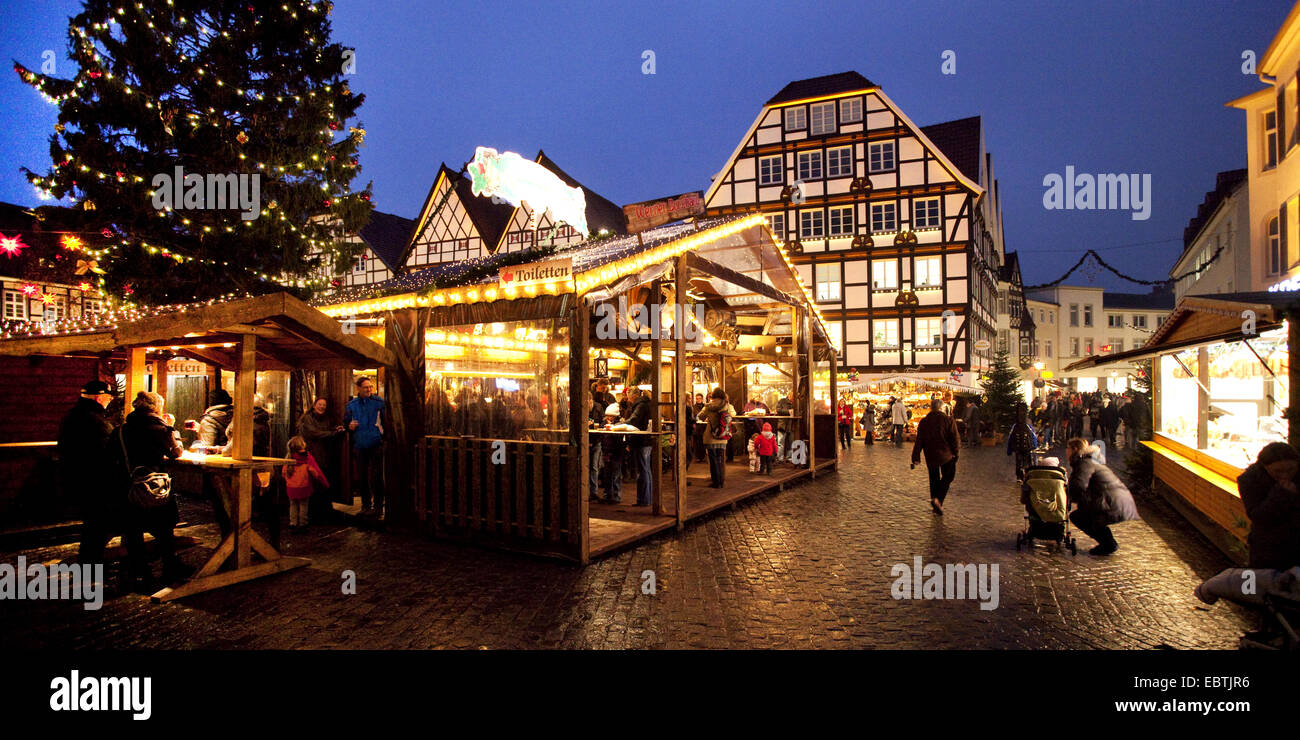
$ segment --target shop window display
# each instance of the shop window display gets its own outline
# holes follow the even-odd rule
[[[1283,330],[1275,330],[1250,341],[1250,346],[1243,342],[1221,343],[1165,355],[1160,358],[1160,432],[1178,442],[1238,468],[1246,468],[1266,443],[1287,440],[1287,423],[1282,414],[1289,397],[1286,336]],[[1208,383],[1200,383],[1202,361],[1207,363]]]

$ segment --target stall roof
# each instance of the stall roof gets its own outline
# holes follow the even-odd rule
[[[118,316],[111,313],[106,319],[115,323],[64,328],[54,333],[40,335],[36,324],[33,333],[0,339],[0,356],[57,355],[104,355],[128,348],[151,347],[163,350],[175,347],[177,352],[233,371],[240,365],[237,353],[228,351],[246,335],[255,335],[259,369],[274,370],[391,366],[396,362],[391,351],[360,335],[344,333],[340,323],[291,295],[285,292],[226,301],[157,308]]]
[[[557,248],[537,248],[436,265],[378,283],[330,293],[315,300],[325,313],[338,317],[360,315],[398,308],[499,300],[530,297],[543,291],[540,286],[532,286],[526,296],[498,287],[500,268],[558,260],[572,260],[571,279],[555,281],[546,292],[604,296],[617,294],[658,276],[655,271],[677,254],[686,253],[697,276],[692,280],[692,290],[737,312],[768,310],[776,304],[799,305],[809,309],[824,340],[829,341],[824,319],[783,248],[775,240],[761,215],[749,214],[706,219],[660,227],[637,235],[615,235]]]
[[[1251,317],[1243,312],[1253,312],[1255,328],[1259,333],[1279,326],[1293,307],[1300,305],[1300,292],[1257,292],[1184,296],[1167,319],[1154,333],[1144,346],[1133,350],[1106,355],[1095,355],[1080,360],[1064,368],[1066,372],[1150,357],[1169,351],[1211,342],[1244,338],[1243,323]]]
[[[902,375],[874,377],[860,377],[857,383],[852,387],[856,390],[869,390],[870,385],[882,383],[906,382],[931,388],[940,388],[957,392],[983,394],[983,389],[976,387],[963,385],[949,381]]]

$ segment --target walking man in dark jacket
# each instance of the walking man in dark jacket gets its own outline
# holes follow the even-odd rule
[[[1118,549],[1118,545],[1109,526],[1139,518],[1133,496],[1110,468],[1092,459],[1098,449],[1081,438],[1072,438],[1067,443],[1067,453],[1072,468],[1067,488],[1069,501],[1077,507],[1070,515],[1070,521],[1099,543],[1089,553],[1100,556],[1110,555]]]
[[[919,422],[912,455],[912,467],[919,463],[923,452],[929,475],[929,486],[932,510],[939,515],[943,515],[943,504],[955,475],[960,446],[959,434],[955,421],[942,411],[943,403],[941,399],[932,399],[930,413]]]
[[[107,383],[95,379],[82,386],[79,399],[61,421],[57,449],[65,498],[79,502],[82,510],[82,536],[78,559],[82,563],[94,563],[102,561],[104,549],[114,527],[114,520],[121,512],[115,488],[106,482],[106,443],[114,428],[106,414],[106,408],[113,396]]]

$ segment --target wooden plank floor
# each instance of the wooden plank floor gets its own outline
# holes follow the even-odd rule
[[[675,503],[673,499],[673,480],[667,474],[663,478],[663,515],[652,515],[650,507],[635,507],[636,490],[634,481],[625,481],[621,487],[621,504],[612,504],[593,502],[589,504],[590,555],[594,557],[607,553],[675,526]],[[761,475],[749,472],[747,458],[743,463],[739,459],[727,465],[724,487],[717,489],[709,487],[708,462],[693,462],[687,472],[687,520],[693,519],[765,491],[779,488],[788,483],[809,476],[810,470],[779,463],[774,466],[772,475]],[[835,460],[823,460],[816,465],[819,472],[833,466]]]

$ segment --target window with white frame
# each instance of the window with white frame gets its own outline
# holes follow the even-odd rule
[[[892,170],[896,167],[895,154],[895,145],[893,141],[872,143],[869,148],[869,172],[883,172]]]
[[[871,227],[873,232],[892,232],[897,231],[897,205],[893,201],[883,203],[876,203],[871,205]]]
[[[824,218],[823,210],[817,209],[815,210],[806,210],[800,212],[800,239],[818,238],[825,237]]]
[[[873,320],[873,349],[899,348],[899,323],[897,319]]]
[[[8,319],[23,320],[27,319],[27,300],[25,295],[21,291],[13,290],[5,290],[3,294],[3,315],[4,319]]]
[[[783,155],[764,157],[759,157],[759,181],[760,185],[766,185],[779,184],[783,182]]]
[[[896,260],[889,259],[872,261],[872,288],[881,290],[899,288],[898,275],[898,264]]]
[[[1132,318],[1133,324],[1133,328],[1140,329],[1147,329],[1147,316],[1144,314],[1134,314]]]
[[[102,299],[96,298],[83,298],[83,315],[98,314],[104,311]]]
[[[854,172],[852,157],[852,148],[848,146],[827,149],[827,177],[845,177],[852,176]]]
[[[850,123],[862,121],[862,98],[855,98],[844,99],[840,101],[840,117],[841,123]]]
[[[1123,326],[1123,314],[1107,314],[1107,324],[1109,328],[1119,328]]]
[[[916,318],[915,323],[914,346],[920,348],[936,348],[942,346],[942,318]]]
[[[839,321],[832,321],[825,324],[826,330],[832,345],[836,347],[837,355],[843,356],[844,352],[842,325]]]
[[[835,118],[836,105],[834,101],[811,104],[811,117],[809,133],[813,135],[820,135],[834,132],[836,127]]]
[[[1093,312],[1091,304],[1083,304],[1083,327],[1093,327]]]
[[[1079,355],[1080,341],[1078,337],[1073,337],[1070,339],[1071,353],[1070,357],[1078,357]]]
[[[784,109],[784,130],[789,131],[802,130],[806,128],[806,109],[801,106]]]
[[[1090,337],[1084,339],[1085,349],[1085,356],[1092,356],[1094,353],[1094,340]]]
[[[853,214],[854,210],[854,206],[839,206],[829,208],[829,230],[830,236],[851,236],[854,232],[854,218]]]
[[[798,155],[798,176],[800,181],[805,181],[822,178],[822,154],[821,150],[813,150],[815,151],[800,152]]]
[[[1052,340],[1045,340],[1044,344],[1045,350],[1045,358],[1052,358],[1053,354],[1052,345]]]
[[[814,272],[815,282],[816,300],[820,302],[829,301],[839,301],[841,297],[841,265],[838,261],[833,263],[826,263],[816,264]]]
[[[1279,231],[1279,219],[1275,217],[1270,220],[1268,227],[1268,242],[1269,246],[1268,261],[1270,275],[1275,275],[1281,273],[1283,260],[1282,259],[1280,238]]]
[[[766,216],[769,227],[775,237],[779,240],[784,241],[787,237],[785,220],[785,216],[782,212],[777,214],[770,214]]]
[[[939,198],[925,198],[913,200],[913,229],[940,227],[941,223]]]
[[[353,265],[353,272],[357,274],[363,274],[366,270],[366,259],[364,254],[357,257]]]
[[[1079,327],[1079,308],[1078,304],[1069,304],[1069,325],[1072,327]]]
[[[1264,135],[1263,139],[1266,148],[1264,154],[1264,158],[1266,163],[1264,168],[1269,169],[1275,167],[1277,163],[1278,146],[1277,145],[1278,136],[1276,110],[1270,110],[1265,113],[1264,118]]]
[[[918,257],[914,259],[913,282],[915,287],[936,287],[941,285],[942,279],[941,256],[929,256],[927,257]]]

